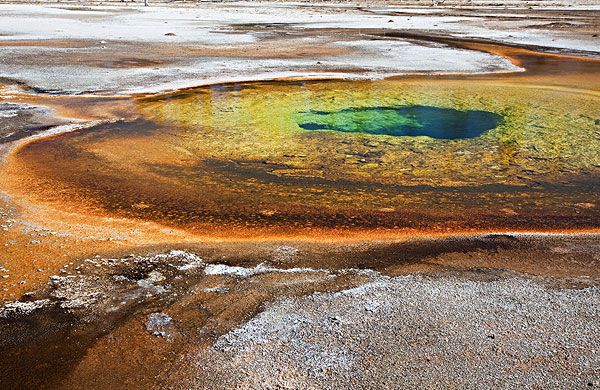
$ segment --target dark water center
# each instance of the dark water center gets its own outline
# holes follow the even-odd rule
[[[365,133],[378,135],[401,136],[426,136],[439,139],[458,139],[478,137],[485,132],[498,126],[502,120],[502,116],[492,112],[473,110],[462,111],[453,109],[430,106],[416,106],[378,107],[350,108],[332,112],[322,111],[310,111],[302,113],[303,117],[299,124],[302,129],[313,131],[332,131]]]

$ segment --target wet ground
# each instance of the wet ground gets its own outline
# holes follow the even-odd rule
[[[261,10],[262,23],[229,23],[237,47],[228,44],[192,49],[191,37],[158,34],[176,44],[105,42],[112,54],[102,57],[87,39],[32,40],[38,27],[27,28],[25,41],[12,37],[1,44],[19,53],[10,59],[31,68],[2,83],[0,113],[0,238],[1,242],[0,379],[9,388],[261,388],[265,386],[299,388],[449,387],[595,387],[600,385],[598,363],[599,208],[600,140],[597,108],[600,102],[600,63],[589,40],[594,30],[595,11],[537,11],[535,23],[515,9],[503,17],[485,11],[449,10],[439,19],[444,31],[385,29],[372,25],[383,19],[416,17],[415,10],[353,10],[346,17],[351,26],[272,24]],[[260,58],[260,71],[269,58],[346,58],[326,65],[320,77],[368,73],[369,65],[347,68],[344,61],[357,57],[356,39],[362,49],[390,50],[400,67],[383,68],[388,76],[403,66],[393,40],[410,52],[415,44],[427,54],[458,50],[472,74],[430,74],[426,59],[415,74],[368,80],[293,79],[215,84],[161,93],[123,94],[151,68],[172,66],[157,49],[193,56]],[[93,94],[82,94],[93,78],[52,76],[58,67],[81,62],[93,69],[141,69],[130,83],[98,84]],[[538,34],[519,38],[512,21],[531,23],[527,30],[563,31],[556,20],[578,26],[542,48]],[[68,12],[83,12],[90,30],[100,15],[113,23],[114,11],[53,9],[66,26],[76,20]],[[462,36],[453,36],[464,27],[483,26],[500,25],[510,37]],[[47,68],[35,63],[39,47],[49,52]],[[288,35],[295,43],[276,50],[278,40]],[[300,42],[329,36],[316,45],[301,46]],[[251,45],[264,51],[236,52]],[[338,16],[340,9],[328,9],[322,14]],[[11,11],[17,19],[32,10]],[[311,63],[303,72],[325,64]],[[252,35],[259,42],[242,42]]]

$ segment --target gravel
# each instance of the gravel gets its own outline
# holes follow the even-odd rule
[[[27,315],[36,310],[45,306],[50,300],[45,299],[43,300],[38,300],[26,302],[13,302],[5,304],[0,310],[0,318],[7,318],[13,315]]]
[[[172,322],[172,318],[168,315],[164,313],[157,312],[149,314],[146,323],[146,330],[154,336],[159,337],[168,337],[170,334],[168,330],[169,326]]]
[[[278,299],[243,326],[217,338],[212,348],[193,357],[192,373],[189,366],[182,367],[192,379],[180,387],[213,388],[430,388],[544,388],[548,389],[595,388],[600,381],[600,290],[596,287],[581,289],[559,289],[521,278],[512,277],[486,281],[467,280],[450,277],[403,276],[392,278],[374,275],[366,285],[336,293],[316,293],[307,297]]]

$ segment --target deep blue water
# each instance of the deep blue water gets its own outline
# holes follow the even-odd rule
[[[464,111],[430,106],[416,106],[380,107],[350,108],[332,112],[322,111],[308,111],[302,113],[299,125],[302,129],[312,131],[332,131],[364,133],[378,135],[401,136],[426,136],[439,139],[455,139],[474,138],[498,126],[502,121],[502,116],[492,112],[473,110]]]

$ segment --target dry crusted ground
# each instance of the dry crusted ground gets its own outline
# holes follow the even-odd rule
[[[600,315],[600,246],[597,235],[557,236],[491,235],[484,236],[413,240],[394,243],[319,244],[303,242],[206,245],[154,254],[107,258],[95,257],[64,265],[47,287],[23,296],[19,302],[7,304],[0,312],[1,355],[0,366],[4,382],[15,388],[263,388],[296,388],[457,387],[466,388],[495,387],[592,388],[598,386]]]

